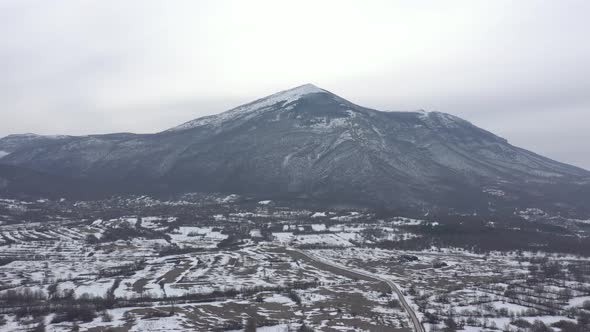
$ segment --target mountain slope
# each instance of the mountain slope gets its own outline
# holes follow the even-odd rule
[[[0,150],[9,153],[0,159],[1,163],[21,166],[57,175],[95,181],[108,187],[114,192],[145,192],[220,191],[289,198],[298,198],[367,204],[391,207],[448,207],[462,210],[512,207],[548,204],[558,209],[580,209],[579,197],[559,197],[565,193],[577,193],[588,185],[590,172],[551,160],[511,145],[505,140],[452,115],[435,112],[381,112],[356,105],[327,91],[308,84],[263,98],[223,113],[194,120],[160,133],[146,135],[118,134],[77,137],[68,136],[28,139],[11,136],[0,140]]]
[[[85,198],[87,193],[83,190],[85,183],[68,178],[51,175],[36,171],[27,169],[21,167],[5,165],[0,165],[0,197],[33,198],[43,197],[48,198],[59,198],[65,196],[75,196],[81,198]]]

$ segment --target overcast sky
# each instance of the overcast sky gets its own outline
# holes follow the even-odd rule
[[[0,0],[0,136],[16,133],[63,134],[81,134],[126,131],[145,133],[159,131],[197,117],[220,112],[244,102],[305,83],[312,83],[364,106],[390,111],[423,109],[445,112],[460,116],[507,139],[512,143],[558,160],[590,169],[590,1],[498,1],[392,1],[218,1]]]

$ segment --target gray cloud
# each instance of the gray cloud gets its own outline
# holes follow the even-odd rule
[[[5,0],[0,5],[0,135],[25,132],[78,134],[120,131],[149,132],[159,131],[196,117],[216,113],[252,99],[303,83],[311,82],[360,104],[384,110],[429,109],[455,114],[506,138],[512,143],[559,160],[590,169],[590,92],[590,45],[587,41],[589,2],[581,0],[551,2],[529,1],[367,1],[306,1],[288,2],[266,1],[76,1]]]

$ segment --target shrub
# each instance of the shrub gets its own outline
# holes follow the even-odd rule
[[[539,320],[535,320],[530,329],[531,331],[532,332],[553,332],[554,330],[546,325],[545,323]]]
[[[93,308],[86,306],[71,306],[66,308],[61,312],[57,313],[53,318],[51,322],[54,323],[69,322],[80,321],[85,322],[89,322],[93,320],[97,316],[96,312]]]
[[[391,308],[400,308],[401,306],[399,300],[395,299],[393,299],[388,302],[388,306]]]
[[[526,320],[522,319],[518,319],[513,321],[509,324],[511,324],[517,327],[522,328],[528,328],[532,326],[532,324]]]
[[[300,306],[301,304],[301,299],[299,295],[294,291],[293,290],[289,290],[287,293],[288,297],[294,302],[298,305]]]
[[[112,315],[108,313],[109,312],[105,310],[101,312],[101,318],[102,322],[111,322],[113,320],[113,316]]]
[[[244,332],[255,332],[257,329],[256,319],[253,317],[249,317],[246,322]]]
[[[302,324],[298,331],[299,332],[314,332],[314,329],[309,327],[304,324],[306,323]]]

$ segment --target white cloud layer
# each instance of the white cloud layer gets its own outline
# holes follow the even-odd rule
[[[508,139],[513,143],[556,159],[590,169],[590,46],[588,41],[590,2],[582,0],[546,1],[391,1],[125,1],[105,0],[85,1],[3,0],[0,7],[0,135],[27,132],[46,134],[80,134],[119,131],[152,132],[165,129],[196,117],[219,112],[241,103],[290,87],[310,82],[365,106],[389,110],[425,109],[443,111],[461,116]]]

